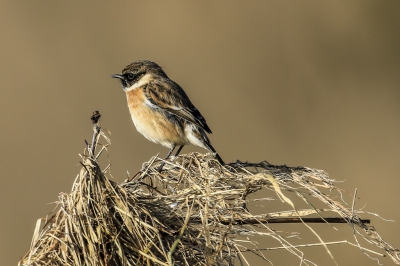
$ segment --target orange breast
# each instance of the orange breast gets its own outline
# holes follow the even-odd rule
[[[151,141],[170,148],[175,145],[179,146],[189,144],[182,129],[183,128],[170,121],[167,117],[164,112],[157,111],[146,103],[145,96],[142,88],[137,88],[126,93],[129,110],[133,121],[138,132]]]

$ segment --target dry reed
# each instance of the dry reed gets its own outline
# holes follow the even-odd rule
[[[316,265],[305,257],[298,247],[313,244],[292,245],[285,236],[271,229],[269,223],[280,222],[301,222],[320,239],[320,243],[314,245],[323,245],[330,255],[327,245],[347,242],[324,243],[310,226],[310,222],[345,222],[354,228],[354,235],[365,239],[370,244],[384,250],[396,264],[400,264],[399,251],[383,241],[373,227],[367,225],[368,220],[363,220],[358,216],[364,212],[345,207],[341,199],[341,191],[324,171],[303,167],[292,167],[272,165],[267,162],[251,163],[238,162],[222,166],[212,156],[195,153],[180,156],[167,160],[162,173],[155,171],[163,160],[157,157],[144,164],[142,170],[131,179],[119,184],[107,178],[109,166],[101,169],[97,159],[108,148],[109,140],[95,123],[93,140],[94,146],[88,145],[81,157],[82,168],[75,181],[71,193],[60,193],[57,211],[48,218],[38,220],[29,252],[22,259],[18,265],[202,265],[221,265],[248,264],[245,253],[252,252],[268,262],[265,250],[272,250],[256,246],[249,248],[255,243],[250,238],[257,236],[274,239],[286,250],[300,259],[304,265]],[[288,204],[289,210],[252,215],[247,206],[250,202],[263,201],[267,205],[273,196]],[[297,210],[290,197],[300,198],[305,201],[310,208]],[[381,256],[377,252],[361,247],[357,242],[357,246],[370,256]],[[339,217],[323,217],[326,212],[335,212]],[[318,203],[323,203],[326,207],[318,209],[314,207]],[[107,144],[98,144],[101,136]],[[95,147],[101,147],[100,151],[95,155]],[[338,195],[339,201],[332,198],[334,193]]]

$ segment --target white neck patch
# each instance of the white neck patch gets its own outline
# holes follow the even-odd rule
[[[134,90],[148,83],[152,80],[152,75],[150,74],[145,74],[144,76],[139,79],[141,80],[139,80],[130,87],[124,89],[125,92],[130,92],[128,91]]]

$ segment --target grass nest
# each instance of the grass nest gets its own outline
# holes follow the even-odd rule
[[[38,220],[29,252],[20,260],[19,265],[192,265],[226,265],[249,264],[246,255],[250,252],[269,262],[262,249],[251,239],[254,235],[278,240],[279,246],[299,258],[304,265],[313,265],[296,246],[291,244],[284,235],[270,228],[270,222],[302,222],[320,241],[319,245],[324,246],[330,256],[328,246],[310,226],[311,222],[334,223],[343,221],[353,227],[355,234],[364,238],[372,245],[384,250],[396,264],[400,264],[399,251],[383,241],[374,228],[367,225],[368,221],[360,218],[361,210],[354,210],[344,207],[340,190],[324,171],[305,167],[292,167],[272,165],[267,162],[255,163],[237,162],[222,166],[209,154],[194,153],[169,159],[160,173],[156,170],[164,160],[154,156],[135,176],[119,184],[107,178],[110,166],[101,168],[98,161],[99,157],[107,148],[109,140],[95,123],[92,145],[88,145],[81,157],[82,168],[73,185],[71,193],[60,193],[57,210],[46,218]],[[288,206],[289,210],[270,212],[252,214],[247,206],[252,202],[267,202],[276,197]],[[309,208],[297,209],[290,197],[296,197],[306,202]],[[335,212],[339,217],[323,217],[326,212]],[[104,138],[106,144],[99,144],[99,138]],[[324,208],[315,208],[316,203],[323,204]],[[333,193],[339,194],[339,200],[334,200]],[[367,254],[368,250],[360,246],[357,241],[357,245]],[[96,153],[95,147],[102,148]]]

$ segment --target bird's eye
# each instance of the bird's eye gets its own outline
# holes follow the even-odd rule
[[[131,73],[130,72],[127,76],[127,78],[130,82],[131,81],[134,79],[135,75]]]

